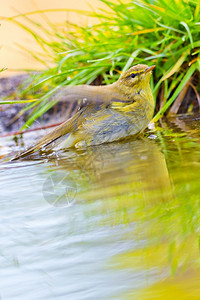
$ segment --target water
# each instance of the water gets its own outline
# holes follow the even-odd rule
[[[72,150],[58,153],[34,155],[27,160],[6,163],[2,153],[18,148],[12,139],[0,139],[2,158],[0,173],[0,294],[2,300],[47,299],[91,300],[96,299],[134,299],[139,300],[154,299],[200,299],[200,259],[199,255],[200,235],[200,194],[199,190],[200,162],[200,117],[181,116],[165,123],[155,132],[148,132],[144,138],[123,143],[114,143],[98,146],[77,152]],[[30,142],[25,134],[23,142]]]

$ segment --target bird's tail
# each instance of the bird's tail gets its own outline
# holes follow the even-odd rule
[[[11,159],[11,161],[14,161],[24,157],[41,149],[47,146],[58,139],[64,135],[65,135],[72,131],[74,124],[73,119],[74,121],[74,117],[72,117],[72,118],[66,121],[57,127],[52,131],[48,134],[42,138],[34,145],[30,147],[24,151],[18,154],[18,155]]]

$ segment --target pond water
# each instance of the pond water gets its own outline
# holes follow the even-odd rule
[[[47,153],[35,154],[25,159],[14,162],[7,162],[3,154],[19,148],[19,143],[29,143],[31,138],[27,133],[21,140],[15,141],[10,138],[0,138],[1,162],[0,171],[0,296],[2,300],[13,299],[17,300],[30,299],[68,299],[72,300],[115,299],[134,299],[139,300],[154,299],[200,299],[200,179],[200,115],[172,118],[168,123],[162,122],[162,128],[147,132],[143,138],[122,143],[114,143],[93,147],[80,151],[71,150],[58,153]]]

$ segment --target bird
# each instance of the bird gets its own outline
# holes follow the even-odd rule
[[[117,81],[109,85],[102,85],[98,86],[84,85],[70,86],[65,89],[66,95],[66,99],[71,101],[80,100],[81,104],[76,114],[72,117],[64,122],[42,138],[34,145],[15,156],[12,160],[16,160],[46,147],[57,140],[57,149],[68,148],[74,147],[79,149],[85,147],[122,140],[132,136],[138,136],[147,127],[153,116],[154,108],[154,102],[152,92],[150,86],[150,78],[155,65],[149,67],[144,64],[138,64],[123,72]]]

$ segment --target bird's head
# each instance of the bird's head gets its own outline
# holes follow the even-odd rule
[[[151,72],[155,67],[155,65],[148,67],[147,65],[139,64],[132,67],[128,70],[122,74],[118,81],[118,85],[119,84],[121,88],[132,88],[135,90],[145,89],[146,86],[149,85],[150,78],[151,76]]]

